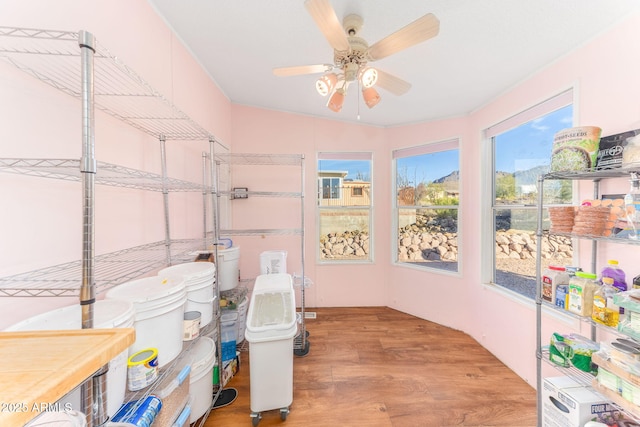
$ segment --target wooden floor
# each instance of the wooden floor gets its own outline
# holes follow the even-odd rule
[[[360,426],[393,427],[495,426],[528,427],[536,425],[536,399],[534,389],[466,334],[387,308],[328,308],[306,309],[317,313],[317,319],[306,319],[306,326],[309,333],[310,351],[306,357],[294,357],[294,396],[287,419],[283,423],[278,410],[263,412],[259,426],[306,427]],[[248,352],[242,351],[240,371],[227,385],[238,389],[238,399],[231,405],[211,411],[205,427],[251,426],[250,410],[250,370]]]

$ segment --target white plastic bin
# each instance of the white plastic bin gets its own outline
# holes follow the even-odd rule
[[[216,261],[218,272],[219,290],[224,291],[238,287],[239,277],[239,270],[240,246],[233,246],[226,249],[218,249],[217,254],[218,258]]]
[[[158,276],[170,276],[175,275],[184,278],[187,295],[187,300],[184,312],[197,311],[201,313],[200,328],[207,326],[213,320],[213,302],[215,299],[214,291],[215,273],[215,264],[208,262],[190,262],[179,264],[163,269],[158,272]]]
[[[287,274],[270,274],[257,276],[248,311],[245,338],[249,342],[250,370],[250,405],[252,412],[257,413],[268,410],[279,409],[288,409],[293,400],[293,340],[297,330],[294,293],[291,276]]]
[[[260,274],[276,274],[287,273],[287,266],[286,262],[287,256],[287,251],[281,250],[273,250],[269,251],[265,251],[260,254]]]
[[[46,312],[26,319],[7,328],[6,331],[60,330],[82,329],[82,316],[80,304],[75,304]],[[120,300],[99,300],[94,303],[94,325],[96,329],[133,327],[135,312],[132,302]],[[110,417],[114,415],[123,403],[125,398],[127,378],[127,349],[115,357],[109,362],[109,368],[106,377],[107,412]],[[81,410],[81,389],[77,387],[62,398],[61,402],[63,405],[70,404],[73,410]]]
[[[158,348],[158,365],[160,369],[176,358],[182,350],[183,340],[184,307],[187,299],[187,293],[184,280],[174,277],[151,276],[122,284],[113,288],[106,293],[106,298],[124,300],[133,302],[135,313],[134,327],[136,332],[136,340],[129,348],[129,357],[139,351],[151,348]]]

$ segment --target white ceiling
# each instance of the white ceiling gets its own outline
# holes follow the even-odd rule
[[[480,107],[545,66],[604,31],[628,15],[640,10],[640,1],[628,0],[330,0],[339,19],[353,12],[363,16],[364,24],[360,36],[372,44],[427,13],[434,13],[440,21],[439,36],[376,62],[374,66],[412,83],[410,91],[400,97],[381,90],[382,101],[370,110],[353,87],[347,95],[342,111],[336,114],[325,107],[326,99],[317,94],[314,87],[318,74],[276,78],[271,71],[276,67],[333,63],[333,51],[305,8],[303,0],[149,0],[204,67],[232,103],[347,121],[357,121],[359,111],[361,123],[380,126],[391,126],[464,115]],[[584,66],[599,66],[595,57],[594,62]]]

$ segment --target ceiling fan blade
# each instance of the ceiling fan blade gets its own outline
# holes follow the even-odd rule
[[[378,60],[427,40],[437,35],[439,31],[439,21],[433,14],[429,13],[407,25],[394,33],[375,43],[369,48],[368,53],[371,60]]]
[[[274,75],[282,77],[309,74],[321,73],[332,70],[333,66],[329,64],[321,64],[317,65],[313,65],[297,66],[274,68],[273,71]]]
[[[378,74],[378,78],[376,82],[376,86],[380,87],[393,94],[399,96],[404,94],[411,88],[411,84],[406,81],[399,78],[395,76],[385,72],[377,69]]]
[[[342,51],[348,51],[350,48],[346,34],[329,0],[305,0],[305,6],[307,10],[316,23],[316,24],[329,43],[335,50]]]

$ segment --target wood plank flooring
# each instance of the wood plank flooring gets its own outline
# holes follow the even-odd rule
[[[495,426],[526,427],[536,426],[536,399],[534,389],[466,334],[385,307],[363,308],[328,308],[306,309],[317,313],[317,318],[305,320],[311,346],[307,357],[294,357],[294,398],[286,421],[282,421],[278,410],[263,412],[259,426],[306,427],[360,426],[395,427]],[[204,427],[251,426],[250,409],[250,370],[248,352],[242,351],[240,372],[227,385],[238,389],[238,398],[232,405],[211,411]]]

